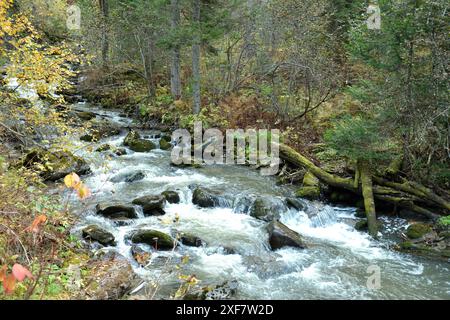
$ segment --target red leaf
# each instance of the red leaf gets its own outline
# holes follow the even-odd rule
[[[40,225],[46,222],[47,220],[47,216],[45,215],[40,215],[36,217],[31,225],[32,226],[27,227],[26,230],[27,231],[31,232],[38,233],[40,228]]]
[[[20,282],[21,282],[27,277],[30,279],[34,278],[33,277],[30,271],[26,268],[19,264],[14,264],[12,269],[12,273],[16,279]]]
[[[16,280],[13,274],[10,274],[4,279],[3,283],[3,287],[6,294],[8,294],[8,295],[13,293],[15,289]]]

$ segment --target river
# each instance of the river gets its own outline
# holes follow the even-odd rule
[[[270,251],[265,223],[250,216],[243,200],[257,196],[281,199],[293,197],[295,189],[289,186],[277,186],[275,178],[262,176],[255,170],[244,166],[214,165],[196,169],[175,167],[170,164],[170,151],[155,149],[148,153],[136,153],[128,149],[128,155],[109,157],[107,153],[89,152],[82,149],[78,153],[90,163],[92,174],[82,178],[94,195],[83,205],[73,195],[70,200],[75,212],[80,216],[80,222],[73,230],[74,234],[81,236],[81,229],[87,225],[96,224],[115,235],[117,245],[106,249],[115,250],[129,258],[134,270],[142,279],[160,282],[160,289],[155,297],[162,298],[174,293],[180,283],[175,273],[168,274],[166,265],[160,261],[170,256],[174,263],[187,255],[191,258],[182,271],[186,274],[194,274],[204,285],[221,283],[227,280],[238,280],[237,299],[450,299],[449,264],[425,259],[393,251],[389,247],[409,224],[401,218],[381,217],[385,225],[380,241],[372,240],[367,234],[355,230],[353,226],[358,220],[355,216],[355,208],[334,206],[318,202],[304,201],[306,209],[301,211],[286,208],[281,214],[281,221],[290,228],[300,233],[308,244],[308,249],[286,248]],[[129,204],[133,199],[146,195],[159,194],[166,190],[176,190],[182,199],[179,204],[167,204],[164,217],[145,217],[137,206],[139,218],[124,226],[118,226],[111,221],[96,214],[94,208],[97,203],[105,201]],[[200,247],[179,246],[175,251],[157,251],[152,253],[150,264],[143,268],[132,257],[126,234],[142,228],[157,229],[168,233],[187,232],[203,239],[207,245]],[[229,206],[217,208],[199,208],[192,203],[192,184],[222,191],[228,200]],[[118,116],[119,112],[96,109],[86,104],[80,104],[75,107],[97,112],[98,116],[126,127],[132,120]],[[130,183],[124,182],[114,183],[109,180],[116,174],[143,171],[145,179]],[[380,288],[370,289],[367,285],[368,278],[373,274],[373,270],[380,270]],[[107,143],[121,148],[125,133],[121,135],[104,139],[96,145]],[[158,144],[157,131],[143,130],[141,134]],[[172,222],[178,216],[179,222]],[[80,147],[86,143],[79,141]]]

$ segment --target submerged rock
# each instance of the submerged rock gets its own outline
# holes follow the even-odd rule
[[[305,243],[301,237],[298,233],[290,229],[285,225],[278,221],[272,221],[267,227],[269,234],[269,243],[272,249],[273,250],[281,248],[287,246],[301,248],[305,248],[307,247]]]
[[[41,177],[45,180],[54,181],[58,180],[73,172],[82,175],[89,173],[90,169],[86,161],[79,157],[74,155],[70,152],[66,151],[50,151],[40,147],[36,147],[29,151],[18,163],[19,166],[23,166],[27,168],[35,168],[36,172],[40,172]]]
[[[146,215],[164,215],[165,213],[164,208],[166,201],[165,197],[161,195],[148,195],[150,196],[146,196],[138,198],[132,201],[133,204],[141,206],[143,209],[143,213]]]
[[[161,195],[165,198],[167,202],[172,203],[172,204],[175,203],[175,204],[180,202],[180,197],[178,193],[174,191],[167,190],[167,191],[162,192]]]
[[[120,204],[99,203],[96,207],[97,214],[104,216],[111,219],[115,219],[128,218],[132,219],[138,217],[134,208],[133,207]]]
[[[117,148],[114,152],[115,155],[119,156],[126,155],[127,153],[126,149],[124,148]]]
[[[134,172],[130,172],[118,174],[114,176],[109,180],[114,183],[125,182],[129,183],[141,180],[145,178],[145,174],[141,171],[138,171]]]
[[[111,233],[106,231],[95,225],[91,225],[87,227],[85,227],[82,231],[82,235],[84,239],[96,241],[105,246],[115,245],[115,239],[114,237]]]
[[[275,219],[279,219],[281,213],[287,210],[287,208],[283,201],[277,198],[263,197],[259,197],[255,199],[255,200],[250,210],[250,214],[251,216],[264,221],[271,221]]]
[[[176,245],[176,241],[169,235],[160,231],[154,230],[140,230],[136,232],[131,236],[131,241],[136,244],[137,243],[144,243],[149,245],[158,250],[169,250],[173,249]]]

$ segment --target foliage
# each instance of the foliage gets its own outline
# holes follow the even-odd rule
[[[364,118],[361,116],[346,116],[336,122],[334,128],[329,130],[325,134],[325,139],[331,148],[335,149],[340,155],[353,160],[365,160],[375,162],[388,159],[392,156],[390,152],[393,148],[393,143],[388,139],[390,138],[382,133],[379,129],[379,124],[373,119]]]

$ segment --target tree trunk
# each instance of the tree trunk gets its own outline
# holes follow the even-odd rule
[[[376,216],[374,196],[373,195],[373,191],[372,176],[370,166],[366,161],[358,161],[362,187],[362,192],[364,200],[365,210],[368,223],[369,234],[376,239],[378,233],[378,229]]]
[[[180,73],[181,66],[180,59],[180,47],[177,42],[172,49],[171,56],[172,54],[171,69],[171,93],[173,98],[177,100],[181,98],[181,78]],[[171,24],[172,32],[177,32],[179,27],[180,19],[180,12],[178,0],[171,0],[171,5],[172,15]]]
[[[193,112],[195,114],[199,114],[201,109],[201,104],[200,81],[200,40],[201,42],[200,33],[200,0],[194,0],[193,16],[193,20],[196,27],[195,28],[194,43],[192,47],[192,56],[193,78],[193,101],[194,99]]]
[[[99,4],[101,15],[101,29],[102,27],[101,36],[101,41],[102,61],[102,65],[104,69],[107,69],[109,65],[108,63],[109,43],[108,30],[107,25],[109,13],[108,0],[99,0]]]

